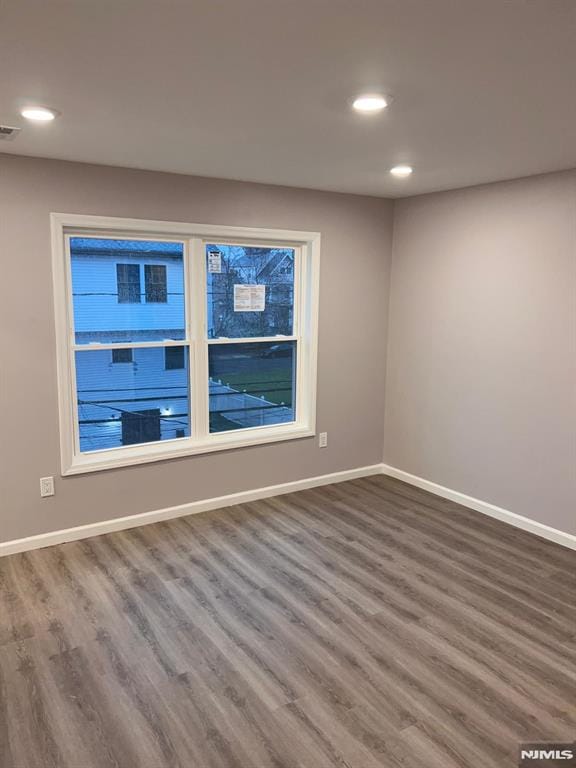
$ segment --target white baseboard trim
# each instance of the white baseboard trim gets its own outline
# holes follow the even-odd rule
[[[443,498],[450,500],[513,526],[537,535],[548,540],[569,548],[576,550],[576,535],[570,534],[499,507],[443,486],[388,465],[382,464],[382,473],[420,488]]]
[[[559,530],[425,479],[385,464],[377,464],[236,493],[138,514],[36,535],[25,538],[0,543],[0,557],[141,526],[256,500],[372,475],[384,474],[420,488],[440,497],[447,499],[566,547],[576,550],[576,536]]]
[[[382,463],[313,477],[290,482],[188,503],[167,508],[66,529],[35,535],[29,537],[0,543],[0,557],[100,535],[198,513],[320,486],[382,473]]]

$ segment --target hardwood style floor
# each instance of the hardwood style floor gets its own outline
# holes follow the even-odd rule
[[[576,554],[392,479],[376,476],[0,559],[0,764],[2,768],[287,768],[506,768],[516,766],[519,742],[572,741],[576,734]]]

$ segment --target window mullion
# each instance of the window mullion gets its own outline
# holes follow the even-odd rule
[[[193,416],[193,423],[192,434],[196,440],[203,440],[208,433],[209,386],[208,379],[208,354],[206,340],[206,304],[206,282],[204,248],[204,241],[199,238],[193,238],[189,242],[188,284],[190,300],[190,334],[192,342],[193,360],[190,367],[191,409]]]

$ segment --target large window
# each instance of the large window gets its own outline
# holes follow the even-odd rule
[[[317,300],[319,235],[310,233],[175,224],[53,214],[53,244],[58,336],[62,462],[65,475],[182,455],[314,435]]]

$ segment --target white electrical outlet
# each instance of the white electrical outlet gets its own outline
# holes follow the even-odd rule
[[[47,497],[55,495],[54,482],[54,478],[51,476],[49,477],[40,478],[40,491],[41,497]]]
[[[323,432],[319,433],[319,447],[322,448],[327,447],[328,439],[328,433],[326,432]]]

